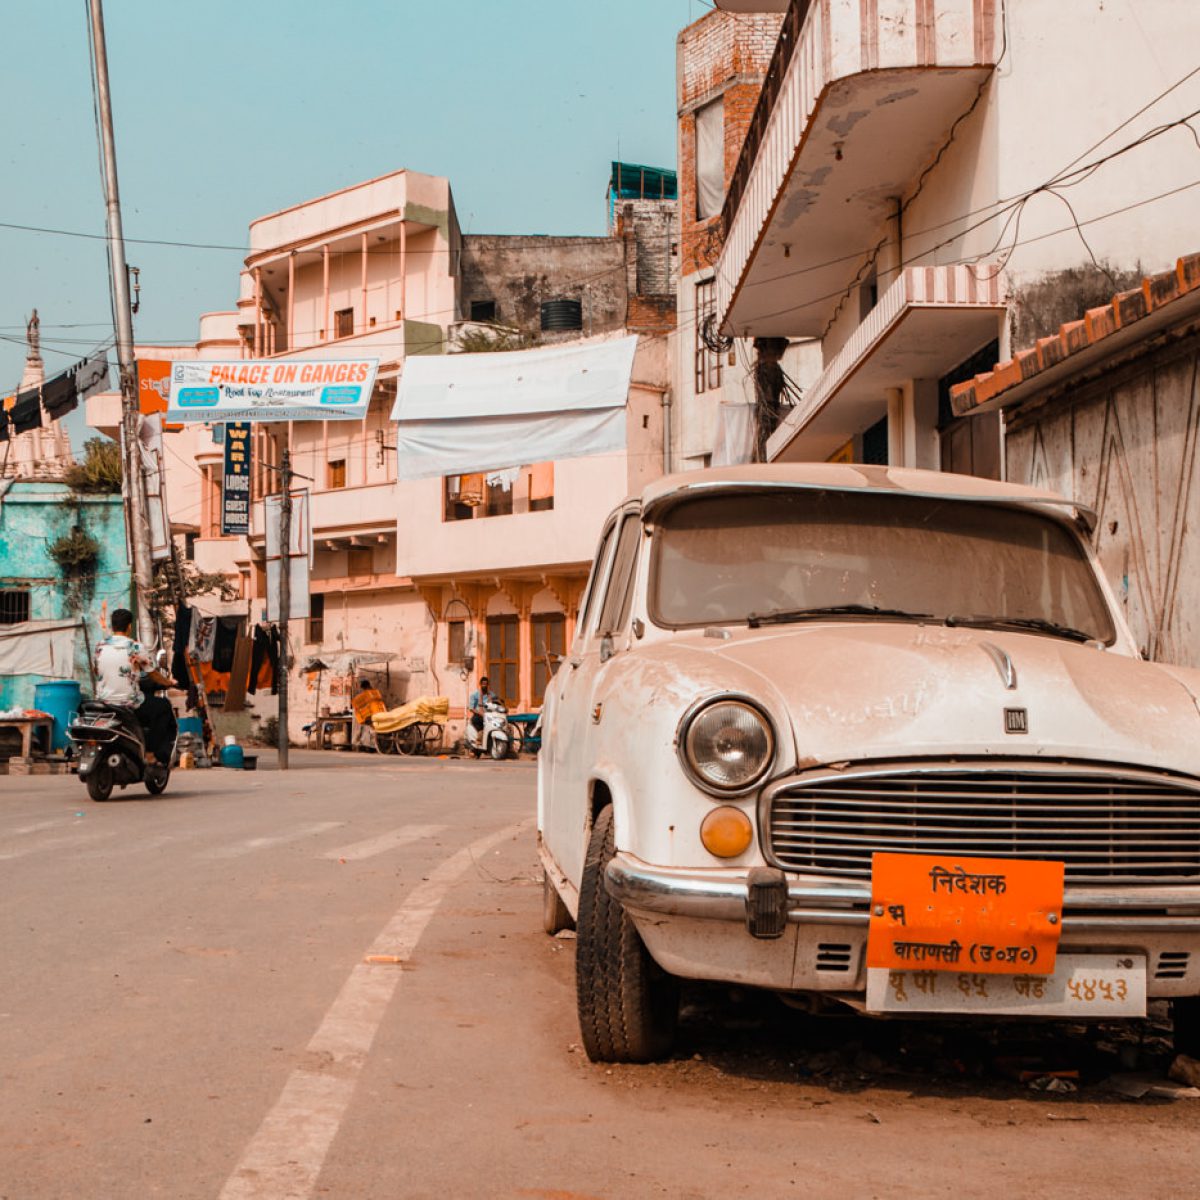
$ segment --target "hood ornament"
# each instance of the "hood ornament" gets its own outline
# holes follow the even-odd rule
[[[982,641],[978,643],[981,649],[987,653],[996,667],[1006,690],[1015,690],[1017,686],[1017,675],[1014,663],[1008,653],[1000,647],[988,641]]]

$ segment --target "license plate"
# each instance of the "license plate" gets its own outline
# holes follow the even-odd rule
[[[868,1012],[905,1013],[936,1013],[1095,1018],[1144,1016],[1146,1012],[1146,957],[1127,955],[1063,955],[1058,956],[1054,973],[1048,976],[987,974],[975,972],[917,971],[868,968],[866,1006]]]

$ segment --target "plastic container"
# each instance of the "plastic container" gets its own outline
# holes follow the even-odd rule
[[[180,735],[187,734],[194,734],[198,740],[203,736],[203,726],[202,719],[198,716],[183,716],[178,719],[178,731]]]
[[[50,715],[54,721],[51,738],[52,750],[64,750],[67,744],[66,730],[74,715],[78,713],[81,703],[81,686],[77,681],[46,681],[35,686],[33,707]]]
[[[241,770],[244,766],[244,749],[239,745],[227,742],[220,750],[220,760],[221,766]]]

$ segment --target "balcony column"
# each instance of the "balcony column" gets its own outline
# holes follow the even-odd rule
[[[295,251],[289,252],[288,266],[287,328],[286,332],[287,344],[286,348],[291,351],[295,346],[294,302],[295,296]]]
[[[323,281],[322,322],[321,339],[327,339],[330,332],[330,254],[328,242],[322,246],[323,254]]]
[[[364,231],[361,236],[361,312],[359,332],[365,333],[368,327],[367,303],[368,287],[368,234]]]
[[[402,220],[400,224],[399,242],[400,250],[399,270],[400,278],[400,309],[401,319],[407,320],[406,287],[407,261],[407,246],[406,223]]]
[[[261,357],[262,351],[263,320],[262,315],[262,288],[260,268],[255,267],[254,272],[254,298],[255,314],[254,337],[254,357]]]
[[[900,198],[895,198],[893,202],[893,212],[885,224],[886,239],[879,251],[876,261],[876,278],[878,295],[881,297],[888,286],[898,278],[903,268],[902,222]]]

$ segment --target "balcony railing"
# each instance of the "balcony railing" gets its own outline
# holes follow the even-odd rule
[[[766,131],[769,119],[800,37],[812,0],[790,0],[755,109],[752,115],[736,166],[730,179],[722,209],[721,227],[723,232],[727,236],[748,183],[753,166]]]

